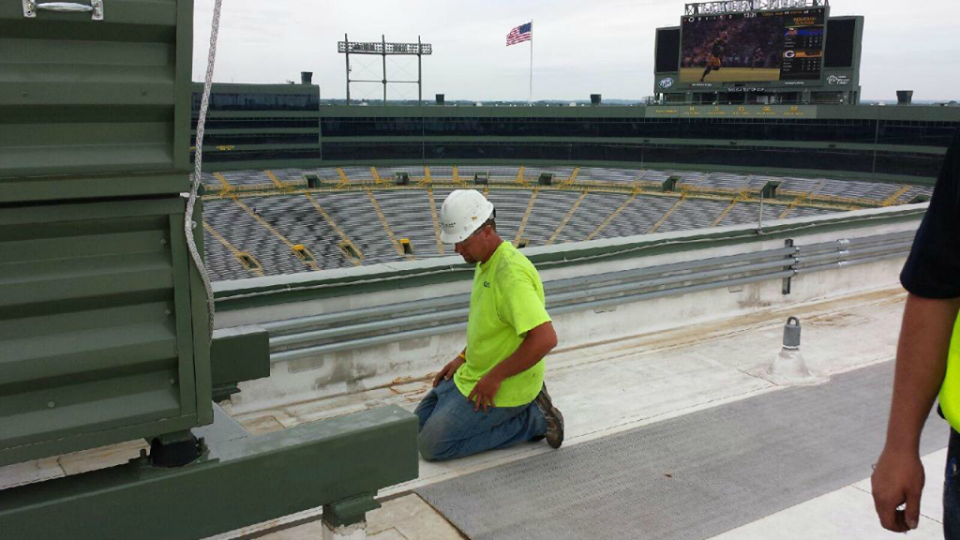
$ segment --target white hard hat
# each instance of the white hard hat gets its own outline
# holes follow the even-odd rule
[[[455,190],[448,195],[442,206],[439,219],[441,228],[440,238],[442,243],[454,244],[465,240],[493,215],[494,209],[493,204],[486,200],[480,192],[475,190],[467,189],[463,190]]]

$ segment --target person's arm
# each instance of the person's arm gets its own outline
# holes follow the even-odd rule
[[[531,368],[546,356],[557,344],[557,337],[551,322],[548,321],[528,331],[521,344],[515,352],[491,369],[475,386],[468,398],[475,403],[475,410],[482,408],[487,411],[494,404],[494,397],[505,379],[523,372]]]
[[[919,453],[920,434],[943,381],[952,331],[960,306],[960,298],[946,299],[930,299],[910,294],[906,302],[897,353],[893,394],[885,445],[871,479],[875,507],[883,527],[891,531],[902,532],[916,528],[919,520],[921,494],[924,483],[924,475]],[[897,506],[906,503],[906,511],[897,511]]]
[[[431,385],[435,387],[443,380],[450,380],[456,372],[466,361],[466,348],[464,348],[462,352],[453,360],[447,363],[435,376]]]

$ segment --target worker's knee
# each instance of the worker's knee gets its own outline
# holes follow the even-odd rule
[[[418,450],[421,457],[426,461],[430,462],[437,461],[441,461],[443,453],[437,442],[435,437],[431,436],[429,430],[423,430],[418,437]]]

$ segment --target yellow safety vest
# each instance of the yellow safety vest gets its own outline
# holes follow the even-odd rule
[[[958,317],[954,327],[948,354],[946,373],[939,394],[939,402],[942,413],[953,429],[960,432],[960,317]]]

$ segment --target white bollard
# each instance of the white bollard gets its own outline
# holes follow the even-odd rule
[[[323,526],[322,540],[366,540],[366,522],[361,522],[350,525],[335,527],[324,521]]]
[[[806,366],[805,361],[800,351],[800,321],[795,317],[789,317],[784,327],[784,335],[782,348],[774,360],[760,375],[764,379],[781,386],[818,384],[827,381],[826,377],[818,376],[810,372]]]

